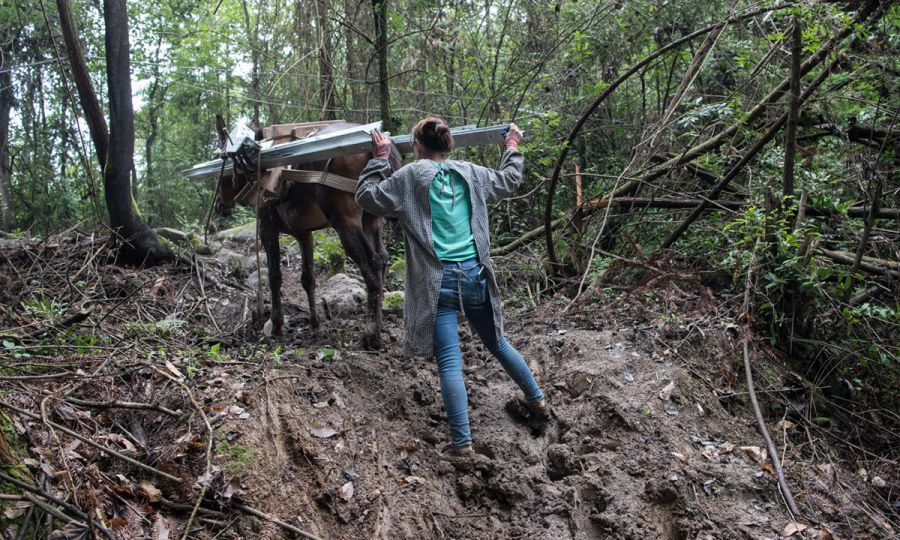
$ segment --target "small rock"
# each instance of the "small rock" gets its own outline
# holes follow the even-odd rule
[[[884,488],[886,485],[886,481],[879,476],[874,476],[871,482],[875,487],[880,488]]]
[[[354,485],[352,481],[349,481],[342,485],[338,492],[338,496],[345,501],[349,501],[353,496],[355,490]]]
[[[326,427],[322,427],[324,428],[319,428],[311,429],[310,432],[314,437],[321,438],[328,438],[332,437],[338,433],[333,428]]]
[[[675,384],[674,381],[670,381],[660,392],[659,395],[659,399],[663,401],[669,401],[675,388]]]

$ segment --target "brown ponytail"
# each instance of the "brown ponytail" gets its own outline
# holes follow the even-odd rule
[[[442,119],[435,117],[426,117],[418,122],[413,129],[412,134],[413,138],[429,152],[435,152],[444,154],[450,152],[453,148],[453,138],[449,127]]]

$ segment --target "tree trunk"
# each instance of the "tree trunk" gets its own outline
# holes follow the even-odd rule
[[[388,0],[372,0],[372,6],[374,18],[376,37],[375,45],[378,59],[379,93],[380,110],[383,130],[393,132],[396,128],[392,115],[389,89],[388,70],[388,39],[387,30],[388,8]]]
[[[258,5],[258,10],[256,18],[256,29],[251,26],[248,3],[244,0],[242,4],[244,14],[245,30],[248,39],[251,52],[251,61],[252,65],[251,74],[251,95],[253,110],[253,122],[255,126],[260,126],[260,101],[259,54],[259,42],[256,38],[259,25],[260,15],[262,9],[262,4]]]
[[[794,162],[795,164],[797,126],[800,114],[800,80],[802,36],[799,20],[795,14],[792,18],[791,75],[790,79],[790,91],[789,112],[786,129],[782,197],[782,204],[786,203],[788,198],[793,197],[795,185]]]
[[[366,109],[367,85],[362,81],[365,77],[359,56],[360,52],[357,46],[360,39],[348,25],[345,29],[346,57],[346,66],[349,82],[350,101],[344,103],[347,110],[346,119],[353,121],[366,120],[363,114],[354,111]],[[344,19],[355,26],[359,22],[358,11],[358,4],[352,0],[344,0]]]
[[[79,97],[80,102],[101,169],[105,169],[107,158],[109,142],[109,133],[99,101],[92,85],[86,62],[78,36],[78,30],[70,9],[68,0],[56,0],[59,13],[62,33],[70,63],[73,77]]]
[[[126,264],[152,264],[172,257],[171,253],[161,245],[157,236],[145,223],[138,212],[131,190],[131,173],[134,167],[134,147],[135,143],[134,120],[130,74],[130,49],[126,0],[104,0],[105,37],[110,119],[110,133],[108,158],[104,172],[104,190],[112,228],[115,232],[118,246],[118,260]]]
[[[12,202],[11,175],[11,170],[9,158],[9,132],[10,116],[14,98],[10,69],[0,70],[0,221],[0,230],[11,231],[15,226],[15,214]]]
[[[320,78],[320,87],[321,107],[320,118],[324,120],[331,120],[336,119],[334,101],[335,87],[332,62],[333,58],[331,32],[328,16],[330,5],[330,0],[316,0],[316,21],[318,44],[318,62]]]

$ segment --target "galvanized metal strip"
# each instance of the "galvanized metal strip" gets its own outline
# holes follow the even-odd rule
[[[381,127],[381,121],[342,130],[337,132],[314,136],[265,149],[260,152],[261,168],[268,169],[284,165],[304,163],[355,154],[371,152],[372,148],[371,133]],[[197,165],[182,172],[184,176],[190,179],[204,179],[217,177],[221,168],[221,160],[212,160]],[[222,176],[233,175],[232,164],[228,162]]]
[[[271,147],[261,152],[261,168],[268,169],[279,166],[305,163],[372,151],[371,133],[381,127],[381,121],[328,134],[316,136]],[[456,148],[495,144],[504,144],[509,124],[478,128],[473,126],[462,126],[451,130]],[[221,160],[212,160],[183,171],[184,176],[191,179],[217,178],[221,165]],[[402,135],[391,138],[401,153],[412,153],[412,135]],[[223,176],[229,176],[233,173],[230,161],[223,170]]]

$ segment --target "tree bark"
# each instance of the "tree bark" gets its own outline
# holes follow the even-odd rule
[[[321,108],[320,117],[324,120],[332,120],[336,118],[334,101],[335,86],[332,61],[333,57],[331,33],[328,14],[330,5],[330,0],[316,0],[316,22],[319,54],[318,55],[318,63],[320,79],[320,88]]]
[[[375,25],[376,39],[375,45],[378,59],[379,87],[379,102],[383,130],[393,132],[397,127],[393,120],[390,97],[388,66],[388,37],[387,30],[388,8],[388,0],[372,0],[372,7]]]
[[[104,172],[104,192],[111,223],[118,249],[118,260],[126,264],[154,264],[160,261],[172,258],[172,254],[160,244],[158,237],[145,223],[138,212],[131,190],[131,174],[134,167],[135,134],[130,73],[130,48],[126,0],[104,0],[103,9],[106,28],[105,37],[110,120],[110,133],[108,158]]]
[[[78,35],[78,29],[71,11],[68,0],[56,0],[60,18],[61,29],[79,99],[97,156],[101,169],[105,169],[107,159],[109,143],[109,131],[98,98],[91,81],[86,62]]]
[[[782,195],[782,205],[789,198],[793,196],[795,180],[794,169],[796,149],[796,140],[797,126],[800,114],[800,80],[802,36],[799,20],[795,14],[792,18],[791,74],[790,79],[790,99],[785,138],[785,150]]]
[[[251,26],[249,10],[247,0],[243,0],[242,4],[244,16],[245,30],[249,43],[251,55],[251,61],[252,65],[251,74],[251,84],[250,91],[252,102],[253,112],[253,116],[252,120],[255,126],[260,126],[260,100],[259,55],[259,41],[255,38],[258,34],[261,9],[263,9],[262,3],[259,4],[256,19],[256,28]]]
[[[16,224],[15,213],[12,200],[11,177],[11,169],[9,155],[9,128],[11,111],[14,100],[14,92],[12,87],[11,72],[4,65],[0,75],[0,222],[0,230],[7,231],[13,230]]]

